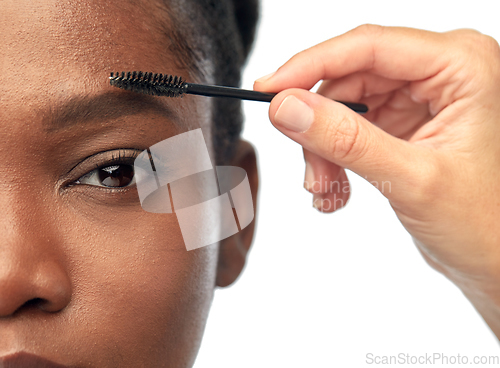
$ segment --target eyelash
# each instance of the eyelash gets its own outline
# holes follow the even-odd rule
[[[141,152],[142,151],[136,150],[128,150],[123,149],[116,151],[119,153],[112,152],[111,159],[107,160],[103,163],[99,163],[95,164],[93,169],[80,176],[76,181],[71,184],[76,185],[85,185],[99,188],[101,190],[105,190],[111,192],[120,192],[128,189],[135,186],[136,182],[136,173],[134,170],[134,178],[131,183],[124,186],[114,187],[102,185],[89,184],[80,182],[84,177],[91,178],[97,174],[97,170],[102,170],[106,168],[114,166],[123,165],[134,166],[134,161]]]
[[[128,156],[124,154],[122,157],[122,152],[127,152],[123,150],[119,150],[118,152],[118,156],[114,156],[112,152],[111,160],[107,161],[104,165],[95,164],[95,169],[108,167],[108,166],[112,166],[118,164],[130,164],[130,162],[133,166],[133,162],[141,152],[135,150],[133,154]]]

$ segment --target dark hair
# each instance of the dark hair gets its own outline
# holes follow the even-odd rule
[[[210,82],[221,85],[240,87],[242,70],[248,57],[253,44],[259,12],[259,0],[163,0],[168,9],[172,25],[169,29],[170,44],[171,50],[190,62],[192,75],[202,79],[211,79]],[[240,100],[225,98],[213,98],[213,109],[212,134],[216,163],[220,165],[226,163],[233,156],[242,128],[243,122],[242,105]]]

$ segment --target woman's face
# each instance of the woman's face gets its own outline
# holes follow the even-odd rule
[[[149,214],[140,207],[136,186],[113,189],[100,186],[98,181],[76,181],[99,166],[131,165],[136,154],[158,142],[196,127],[209,131],[209,98],[169,99],[138,95],[110,87],[107,77],[111,71],[143,70],[187,76],[168,49],[168,37],[157,30],[153,20],[163,15],[148,2],[100,1],[17,0],[3,5],[0,20],[1,99],[0,120],[0,357],[22,351],[38,355],[63,364],[94,367],[186,367],[193,363],[200,341],[216,282],[218,249],[215,245],[187,252],[174,214]]]

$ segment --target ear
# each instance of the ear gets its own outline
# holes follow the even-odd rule
[[[219,242],[219,253],[216,282],[217,286],[224,287],[230,285],[237,279],[244,267],[247,255],[251,246],[254,234],[257,211],[257,198],[259,182],[256,153],[254,148],[249,142],[240,139],[238,145],[236,153],[229,165],[243,168],[247,174],[250,186],[252,196],[254,211],[254,218],[249,225],[237,233]]]

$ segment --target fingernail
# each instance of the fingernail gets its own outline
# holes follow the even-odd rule
[[[274,73],[271,73],[256,80],[255,82],[261,83],[265,82],[271,78],[276,72],[272,72]]]
[[[305,177],[304,182],[304,187],[307,191],[311,192],[314,181],[314,173],[312,165],[308,162],[306,161]]]
[[[306,103],[291,95],[283,100],[274,117],[275,123],[286,128],[296,132],[304,132],[310,127],[314,120],[314,112]]]
[[[317,209],[318,211],[322,212],[322,205],[323,199],[321,194],[316,193],[314,194],[313,195],[313,207]]]

